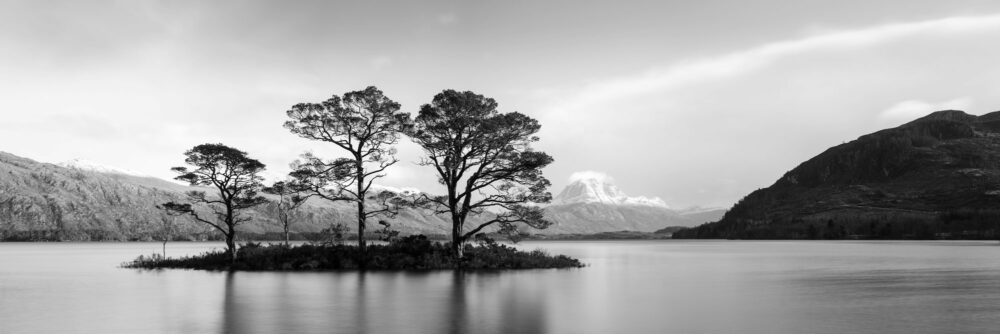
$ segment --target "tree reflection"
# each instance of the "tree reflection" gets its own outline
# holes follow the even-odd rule
[[[452,273],[452,283],[447,301],[448,311],[446,315],[445,323],[449,324],[447,332],[454,334],[470,333],[468,326],[468,307],[466,297],[466,285],[467,273],[457,270]]]
[[[545,319],[545,309],[542,298],[543,294],[537,293],[540,288],[533,287],[538,290],[526,291],[512,291],[518,289],[518,286],[513,284],[501,295],[502,303],[500,311],[499,323],[500,333],[520,333],[524,334],[543,333],[547,332]]]
[[[356,326],[360,333],[369,333],[369,321],[368,314],[370,311],[367,300],[368,296],[366,286],[366,280],[367,272],[360,272],[357,277],[356,304],[355,312]]]
[[[449,325],[445,332],[452,333],[516,333],[523,334],[546,333],[545,310],[543,302],[544,294],[536,293],[532,288],[528,294],[519,283],[529,283],[522,277],[516,277],[519,273],[470,273],[456,271],[451,274],[452,279],[444,322]]]
[[[230,271],[225,274],[223,309],[223,314],[221,333],[244,333],[249,332],[248,322],[245,316],[245,312],[241,312],[240,308],[240,304],[236,295],[235,277],[236,273]]]
[[[544,289],[531,284],[535,276],[531,273],[503,272],[485,273],[453,271],[442,272],[402,273],[398,272],[306,273],[225,273],[222,282],[223,296],[219,332],[224,333],[441,333],[546,333]]]

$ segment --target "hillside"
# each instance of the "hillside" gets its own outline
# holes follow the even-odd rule
[[[198,240],[217,238],[217,234],[204,224],[195,223],[184,217],[172,217],[155,208],[156,204],[184,199],[184,193],[194,188],[130,171],[83,160],[75,160],[60,164],[47,164],[1,152],[0,154],[0,204],[0,240],[150,240],[162,238],[166,226],[174,226],[173,239]],[[524,232],[535,234],[588,234],[623,231],[653,232],[668,226],[693,226],[706,221],[718,220],[722,210],[698,210],[678,212],[669,208],[658,198],[628,197],[609,179],[583,179],[568,185],[546,209],[546,217],[555,223],[545,231],[525,228]],[[344,224],[350,233],[356,230],[356,207],[346,202],[333,203],[313,198],[298,211],[291,228],[298,238],[314,238],[333,224]],[[448,235],[450,222],[446,217],[433,215],[428,210],[402,209],[395,218],[383,218],[403,234]],[[275,203],[268,203],[250,211],[253,220],[238,227],[244,239],[280,238]],[[376,218],[369,222],[369,231],[380,229]]]
[[[111,240],[134,239],[153,234],[166,221],[172,218],[164,215],[154,207],[155,203],[177,199],[179,192],[138,184],[141,182],[127,182],[134,177],[125,175],[99,173],[42,163],[0,152],[0,211],[0,240]],[[202,232],[194,226],[184,225],[184,232],[195,234]],[[143,180],[143,182],[155,182],[160,180]]]
[[[183,217],[172,217],[155,208],[156,204],[183,199],[183,193],[194,188],[159,179],[134,175],[120,170],[91,164],[72,163],[59,165],[38,162],[0,151],[0,209],[0,240],[150,240],[160,238],[165,225],[172,224],[178,229],[173,238],[195,240],[217,238],[216,233],[205,225],[192,222]],[[349,204],[310,200],[297,215],[291,230],[314,234],[333,224],[341,223],[352,229],[356,210]],[[268,203],[250,211],[253,221],[240,225],[239,230],[244,236],[254,238],[277,238],[280,229],[274,203]],[[393,223],[393,228],[406,233],[444,234],[447,226],[442,218],[416,211],[404,211],[394,219],[385,219]],[[380,227],[372,221],[372,228]]]
[[[853,141],[833,147],[806,161],[785,174],[770,187],[752,192],[731,208],[720,221],[676,232],[674,238],[817,239],[868,238],[903,239],[956,238],[971,239],[997,238],[1000,219],[1000,132],[1000,111],[976,117],[954,109],[937,112],[903,125],[862,136]]]

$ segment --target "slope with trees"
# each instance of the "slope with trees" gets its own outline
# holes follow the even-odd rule
[[[1000,237],[1000,210],[996,207],[1000,199],[1000,111],[976,117],[960,111],[949,110],[937,112],[898,127],[879,131],[831,148],[789,171],[770,187],[752,192],[732,207],[720,221],[676,232],[674,238],[860,239],[991,239]]]
[[[156,204],[181,198],[181,186],[157,179],[118,174],[98,173],[39,162],[0,151],[0,233],[0,241],[52,241],[150,240],[155,237],[159,239],[163,220],[171,218],[155,208]],[[198,226],[183,223],[177,226],[176,235],[197,239],[204,237],[204,231]]]

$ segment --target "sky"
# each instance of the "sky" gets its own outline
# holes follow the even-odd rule
[[[556,161],[545,170],[556,194],[575,172],[589,171],[609,175],[629,196],[658,196],[674,207],[727,207],[755,189],[767,187],[791,168],[831,147],[881,129],[897,126],[938,109],[958,109],[975,115],[1000,110],[1000,1],[834,1],[773,0],[763,1],[210,1],[1,1],[0,11],[0,151],[52,163],[78,158],[171,179],[170,167],[183,165],[183,152],[198,144],[220,142],[243,150],[268,165],[268,177],[279,178],[288,171],[288,164],[306,150],[330,159],[343,155],[336,147],[299,138],[282,127],[290,105],[317,101],[375,85],[413,114],[442,89],[469,90],[497,99],[501,112],[520,111],[543,124],[535,148],[551,154]],[[399,144],[399,162],[381,182],[392,187],[415,187],[432,193],[440,187],[429,167],[416,166],[420,148],[405,139]]]

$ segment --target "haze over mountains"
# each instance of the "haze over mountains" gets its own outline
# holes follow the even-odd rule
[[[548,229],[527,231],[540,234],[587,234],[621,231],[655,232],[670,226],[690,226],[713,222],[675,233],[677,238],[769,238],[778,239],[905,238],[996,238],[1000,233],[1000,208],[1000,111],[976,117],[957,110],[937,112],[903,125],[862,136],[856,140],[833,147],[794,168],[768,188],[755,191],[728,210],[692,208],[675,210],[658,198],[626,195],[608,175],[595,172],[577,172],[546,208],[546,217],[555,223]],[[163,214],[154,205],[180,199],[190,187],[93,162],[76,160],[58,165],[43,163],[5,153],[0,155],[0,240],[147,240],[156,238],[164,223],[176,223],[183,238],[204,239],[214,235],[207,227]],[[354,210],[351,204],[316,201],[307,202],[294,224],[293,231],[316,233],[336,222],[351,226]],[[398,217],[386,220],[403,233],[446,234],[449,224],[447,220],[418,209],[402,209]],[[244,233],[261,235],[278,231],[274,204],[268,204],[254,209],[254,221],[239,227]],[[417,190],[383,187],[396,192]]]
[[[725,213],[720,209],[673,209],[656,197],[630,196],[616,186],[612,177],[596,172],[578,172],[547,208],[546,215],[554,224],[548,229],[527,231],[542,234],[586,234],[621,231],[655,232],[670,226],[690,226],[713,222],[675,233],[678,238],[773,238],[777,239],[906,238],[996,238],[1000,233],[1000,211],[995,204],[1000,203],[1000,111],[976,117],[957,110],[940,111],[895,128],[879,131],[829,149],[794,168],[769,187],[751,193]],[[0,152],[0,240],[146,240],[155,238],[166,222],[176,223],[184,238],[201,239],[213,236],[208,227],[165,215],[154,205],[182,198],[191,187],[80,159],[57,165],[44,163]],[[351,226],[354,210],[351,204],[311,201],[304,206],[292,230],[300,232],[318,232],[336,222]],[[403,209],[395,219],[385,219],[403,233],[446,234],[449,228],[447,220],[418,209]],[[261,235],[278,231],[273,203],[254,209],[254,221],[239,227],[245,233]],[[417,191],[384,187],[396,191]]]
[[[834,239],[852,238],[919,239],[941,238],[996,239],[1000,233],[1000,111],[976,117],[954,109],[937,112],[897,127],[862,136],[853,141],[832,147],[791,170],[769,187],[752,192],[730,209],[721,221],[674,233],[674,237],[695,238]]]
[[[136,171],[101,164],[93,161],[77,158],[56,164],[59,166],[86,171],[91,171],[112,174],[117,174],[141,177],[152,177],[150,175]]]
[[[671,226],[693,226],[701,223],[718,220],[725,211],[720,209],[706,209],[681,212],[672,210],[660,198],[630,197],[618,188],[610,176],[596,172],[579,172],[571,177],[572,182],[553,198],[552,204],[546,208],[546,216],[555,223],[547,229],[545,233],[592,233],[627,230],[633,231],[652,232]]]
[[[148,240],[160,238],[165,224],[173,224],[178,227],[174,238],[195,239],[214,238],[214,232],[202,224],[196,224],[183,217],[169,217],[154,206],[169,201],[183,200],[184,193],[195,188],[156,178],[149,177],[142,173],[78,159],[58,164],[42,163],[0,151],[0,240]],[[590,177],[582,177],[564,189],[545,213],[555,224],[547,230],[526,230],[530,233],[548,234],[567,233],[595,233],[627,230],[650,232],[672,225],[692,226],[712,219],[698,217],[706,212],[682,213],[671,210],[659,198],[629,197],[616,187],[609,177],[590,172]],[[301,209],[292,227],[295,232],[317,233],[333,223],[342,223],[350,229],[353,224],[354,206],[345,202],[334,203],[311,199]],[[394,219],[383,218],[403,233],[446,234],[450,227],[448,220],[419,209],[402,209]],[[240,232],[259,238],[278,231],[276,205],[269,203],[256,208],[250,213],[255,219],[239,227]],[[419,190],[408,188],[381,187],[385,190],[398,192]],[[708,211],[709,216],[721,216],[721,212]],[[374,218],[370,228],[379,228]]]

